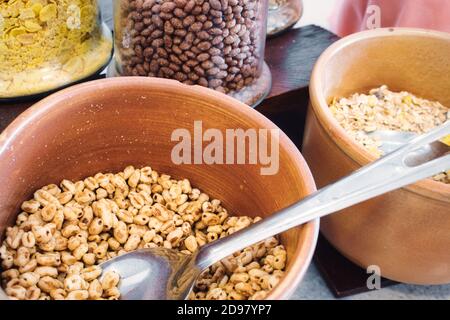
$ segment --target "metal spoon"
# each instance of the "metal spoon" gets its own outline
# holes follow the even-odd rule
[[[400,131],[384,130],[377,130],[366,134],[370,137],[374,138],[381,142],[379,148],[384,154],[388,154],[396,150],[408,142],[412,139],[418,136],[418,134],[413,132]],[[446,144],[442,141],[436,141],[434,144],[435,147]],[[428,146],[424,146],[422,151],[426,152],[430,150],[430,145],[426,145]]]
[[[381,142],[379,148],[384,154],[388,154],[394,151],[402,146],[412,139],[418,136],[416,133],[403,131],[380,130],[376,130],[376,131],[368,133],[367,132],[367,136],[374,138]]]
[[[449,122],[422,136],[414,138],[398,149],[375,162],[336,182],[320,190],[287,208],[282,210],[247,228],[202,247],[199,251],[191,255],[185,255],[175,251],[161,248],[153,249],[143,249],[119,256],[101,264],[104,271],[114,270],[120,274],[121,280],[119,287],[121,294],[121,299],[186,299],[195,281],[203,270],[220,260],[244,248],[297,226],[359,203],[385,193],[413,183],[450,169],[450,147],[444,148],[432,148],[433,152],[427,155],[422,152],[416,152],[423,147],[432,145],[436,141],[450,133],[450,122]]]

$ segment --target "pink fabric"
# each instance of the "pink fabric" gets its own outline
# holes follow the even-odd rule
[[[366,13],[372,4],[380,7],[381,19],[381,27],[409,27],[422,28],[450,32],[450,0],[338,0],[338,5],[333,14],[331,23],[332,29],[335,33],[341,36],[345,36],[349,34],[368,29],[367,24],[367,19],[374,15]]]

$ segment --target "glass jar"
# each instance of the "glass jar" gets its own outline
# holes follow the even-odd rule
[[[118,75],[131,76],[145,76],[175,79],[188,85],[199,85],[214,89],[230,95],[249,105],[257,105],[271,89],[271,77],[269,69],[264,61],[264,54],[267,20],[267,0],[115,0],[116,71]]]
[[[112,51],[112,34],[101,21],[97,0],[0,0],[0,99],[6,99],[30,96],[47,92],[91,76],[106,66],[111,59]]]
[[[291,27],[297,23],[301,17],[303,13],[303,5],[302,0],[269,0],[269,9],[267,31],[267,36],[274,36],[282,32]]]

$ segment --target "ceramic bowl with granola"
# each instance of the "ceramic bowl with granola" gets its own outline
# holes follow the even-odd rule
[[[418,134],[425,132],[447,121],[450,104],[450,66],[447,62],[450,49],[450,34],[427,30],[402,28],[368,30],[342,39],[331,46],[320,57],[313,71],[310,86],[311,103],[309,108],[302,150],[314,175],[318,187],[322,187],[381,157],[379,141],[373,139],[370,133],[377,130],[391,130],[411,132]],[[401,282],[417,284],[445,284],[450,282],[450,257],[447,252],[450,244],[450,188],[446,172],[347,209],[321,220],[321,232],[342,254],[363,268],[375,265],[380,268],[382,276]]]

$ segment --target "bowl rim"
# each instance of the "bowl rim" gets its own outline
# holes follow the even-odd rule
[[[99,95],[105,88],[112,87],[122,88],[127,87],[144,86],[156,90],[171,90],[178,91],[180,95],[189,95],[201,98],[206,96],[218,104],[230,109],[236,114],[240,114],[252,118],[263,127],[278,128],[274,123],[252,108],[237,100],[222,93],[200,86],[188,86],[174,80],[155,78],[131,77],[119,77],[96,80],[80,84],[64,89],[45,98],[30,107],[17,117],[0,135],[0,159],[16,135],[24,130],[35,121],[44,116],[54,108],[64,108],[72,97],[83,95],[87,92],[97,91]],[[320,218],[296,228],[302,228],[304,235],[295,245],[294,257],[289,271],[275,288],[267,295],[266,299],[271,300],[287,299],[291,296],[303,278],[311,262],[315,250],[319,232]],[[306,162],[298,149],[280,128],[279,143],[291,157],[297,160],[293,162],[301,175],[305,186],[305,196],[316,191],[316,186],[311,172]],[[7,298],[0,287],[0,300]]]
[[[350,35],[339,40],[325,50],[319,58],[314,67],[312,72],[309,90],[311,103],[310,104],[318,122],[324,131],[338,147],[344,153],[359,166],[364,166],[376,160],[377,158],[351,138],[341,126],[331,113],[326,98],[323,94],[322,78],[327,72],[326,68],[329,61],[341,50],[359,42],[377,38],[405,36],[417,36],[437,39],[450,42],[450,34],[443,32],[431,30],[415,28],[380,28],[371,30],[364,31]],[[432,199],[450,203],[450,184],[446,184],[430,179],[426,179],[401,189]]]

